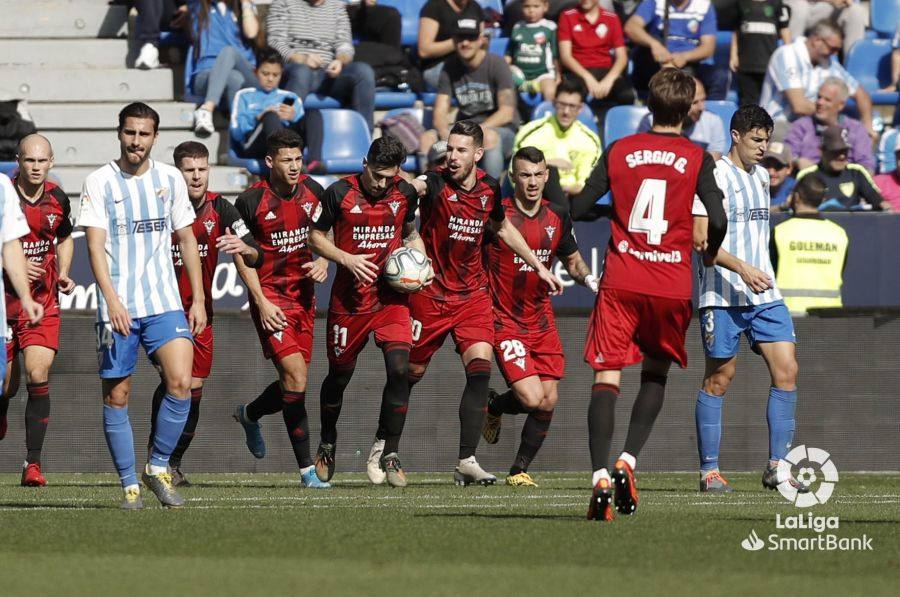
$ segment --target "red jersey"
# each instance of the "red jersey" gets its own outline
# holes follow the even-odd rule
[[[349,254],[372,254],[370,261],[382,269],[391,253],[402,246],[404,224],[414,222],[418,199],[415,189],[397,176],[390,187],[381,197],[375,198],[366,195],[359,174],[342,179],[331,185],[322,195],[322,209],[311,225],[323,232],[333,228],[335,246]],[[343,267],[338,267],[331,293],[329,312],[343,314],[370,313],[380,310],[386,304],[406,303],[409,296],[392,290],[380,276],[374,284],[360,285],[350,271]]]
[[[496,319],[505,328],[519,328],[523,330],[547,329],[553,327],[554,321],[548,286],[538,277],[537,273],[496,236],[492,235],[485,257]],[[560,207],[543,200],[537,214],[529,217],[520,210],[512,198],[505,198],[502,203],[507,218],[516,227],[539,260],[549,269],[555,256],[566,257],[578,251],[569,215]]]
[[[195,209],[196,216],[191,228],[197,240],[200,257],[207,318],[211,323],[213,315],[213,299],[211,290],[213,277],[217,266],[219,254],[216,241],[228,228],[247,244],[258,248],[246,225],[234,206],[218,194],[207,191],[203,205]],[[176,234],[172,235],[172,257],[184,310],[188,311],[193,304],[192,291],[188,274],[183,265]]]
[[[426,192],[420,200],[420,233],[426,248],[427,256],[431,259],[435,275],[433,283],[418,292],[437,300],[450,301],[464,300],[471,294],[487,287],[487,280],[482,261],[482,248],[484,228],[489,219],[499,223],[505,218],[498,182],[478,168],[475,185],[468,191],[461,188],[446,171],[429,172],[425,174]]]
[[[586,13],[577,8],[564,11],[559,17],[558,36],[559,41],[567,40],[572,43],[572,56],[579,64],[588,69],[595,68],[610,69],[613,63],[613,58],[611,53],[615,48],[624,47],[625,43],[621,22],[616,14],[601,9],[596,21],[592,22],[588,20]]]
[[[289,196],[281,197],[272,190],[267,180],[256,183],[238,197],[234,205],[264,254],[263,263],[257,271],[264,297],[281,309],[312,309],[315,304],[314,283],[312,279],[303,277],[307,270],[301,266],[313,260],[308,243],[309,226],[315,212],[321,209],[319,199],[323,191],[321,184],[302,174],[298,183]]]
[[[31,231],[20,239],[25,256],[30,262],[40,265],[46,272],[42,278],[30,283],[32,298],[43,306],[45,313],[49,313],[58,309],[58,282],[59,276],[56,249],[56,243],[70,236],[73,228],[70,215],[70,204],[67,196],[63,190],[52,182],[45,182],[42,195],[33,204],[22,197],[18,187],[18,177],[12,181],[20,200],[20,206]],[[6,314],[8,321],[20,317],[21,303],[4,272]]]

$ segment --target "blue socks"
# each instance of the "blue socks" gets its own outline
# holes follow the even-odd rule
[[[771,387],[767,405],[767,420],[769,431],[769,460],[774,461],[783,459],[789,450],[792,442],[795,428],[795,410],[797,398],[797,390],[790,391]]]
[[[128,408],[115,408],[104,404],[103,413],[104,432],[113,461],[121,480],[123,487],[139,484],[135,470],[135,458],[132,429],[128,415]]]
[[[698,393],[695,411],[695,419],[701,472],[717,470],[721,436],[721,418],[723,398],[707,393],[701,389]]]
[[[180,438],[188,416],[191,402],[190,398],[179,399],[167,393],[161,403],[157,418],[156,432],[153,439],[150,461],[151,466],[165,467]]]

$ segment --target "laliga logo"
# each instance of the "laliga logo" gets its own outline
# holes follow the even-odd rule
[[[778,486],[778,490],[782,496],[799,508],[805,508],[826,503],[830,498],[838,479],[838,472],[828,453],[821,449],[800,445],[791,450],[783,460],[778,463],[777,477],[780,481]],[[804,466],[800,468],[796,478],[799,483],[806,487],[811,488],[821,475],[823,479],[816,491],[802,494],[790,482],[792,467],[804,461],[808,461],[817,466],[818,472],[814,466]]]

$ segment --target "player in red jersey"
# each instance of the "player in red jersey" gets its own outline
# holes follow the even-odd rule
[[[318,479],[310,453],[308,419],[305,404],[308,366],[311,356],[315,314],[314,284],[327,279],[327,262],[324,258],[314,259],[308,243],[309,228],[314,214],[322,209],[319,202],[323,189],[317,182],[302,173],[302,139],[295,131],[283,128],[267,138],[266,164],[270,170],[268,178],[252,186],[237,198],[236,207],[264,254],[263,265],[256,271],[237,262],[237,267],[250,295],[250,311],[266,358],[273,360],[279,379],[271,384],[250,404],[237,406],[233,416],[245,429],[248,447],[255,457],[264,458],[265,448],[258,421],[262,416],[281,411],[301,474],[301,486],[328,488],[329,484]]]
[[[662,69],[651,79],[648,103],[654,124],[650,132],[625,137],[609,145],[580,193],[572,202],[572,215],[577,220],[593,210],[595,200],[611,190],[613,205],[602,211],[611,218],[611,234],[600,288],[589,326],[584,358],[595,370],[588,420],[594,489],[588,513],[590,519],[613,520],[613,486],[615,510],[623,514],[634,514],[638,498],[633,475],[637,456],[647,439],[663,402],[667,376],[672,361],[686,367],[685,334],[691,318],[692,247],[710,258],[716,254],[726,228],[722,194],[715,182],[713,159],[680,133],[695,92],[694,79],[680,70]],[[623,452],[615,464],[611,479],[607,469],[622,368],[642,361],[641,385],[634,405]],[[695,193],[706,208],[708,217],[692,217]]]
[[[481,126],[470,121],[461,121],[454,124],[447,142],[447,168],[427,173],[412,182],[420,197],[420,233],[435,273],[434,282],[410,297],[414,345],[410,355],[409,378],[412,385],[421,379],[433,354],[441,347],[448,334],[452,335],[466,372],[466,384],[459,407],[460,429],[459,461],[453,476],[458,484],[494,484],[497,478],[481,469],[474,456],[481,434],[487,404],[494,335],[491,301],[482,256],[484,230],[486,225],[527,264],[533,267],[549,293],[561,292],[562,284],[533,253],[517,229],[506,218],[497,181],[474,166],[484,152]]]
[[[386,433],[378,470],[391,486],[407,486],[398,454],[398,447],[408,408],[410,387],[407,378],[412,335],[407,295],[391,289],[380,275],[390,254],[402,246],[411,246],[424,253],[425,248],[415,226],[418,197],[415,189],[397,175],[407,153],[402,144],[392,136],[383,136],[372,143],[366,157],[362,173],[342,179],[329,187],[322,197],[322,211],[315,214],[309,242],[316,253],[339,264],[331,294],[326,330],[329,371],[322,385],[320,402],[322,433],[316,460],[317,477],[325,481],[331,480],[335,466],[336,425],[341,409],[344,391],[353,374],[358,356],[372,334],[383,353],[387,379],[382,396],[379,423]],[[333,230],[333,241],[326,236],[328,230]]]
[[[42,305],[45,313],[43,320],[36,326],[31,325],[29,315],[22,310],[20,301],[9,280],[5,280],[5,292],[7,327],[6,350],[7,367],[3,395],[0,399],[0,439],[4,437],[7,427],[6,414],[10,398],[17,393],[20,383],[19,353],[23,355],[28,397],[25,409],[26,457],[21,478],[22,486],[45,486],[46,482],[41,470],[41,454],[50,414],[49,372],[59,346],[60,315],[57,292],[71,293],[76,285],[69,276],[74,250],[69,200],[65,192],[46,178],[53,165],[53,153],[49,141],[41,135],[33,134],[22,139],[19,144],[17,159],[20,173],[12,182],[18,196],[21,209],[26,218],[30,232],[20,239],[27,261],[27,272],[33,299]]]
[[[482,435],[489,444],[496,444],[500,435],[502,415],[528,413],[522,430],[519,450],[505,482],[510,486],[537,486],[526,470],[539,450],[548,432],[557,400],[557,386],[564,373],[565,362],[550,299],[543,281],[505,244],[492,237],[485,256],[494,314],[494,353],[499,367],[510,389],[499,395],[491,391]],[[513,157],[514,197],[502,200],[507,220],[518,229],[530,248],[547,268],[551,267],[555,256],[559,258],[575,282],[597,291],[597,281],[579,253],[569,214],[542,197],[549,173],[544,154],[535,147],[522,147]]]
[[[240,215],[232,204],[218,194],[208,191],[210,169],[208,149],[201,143],[187,140],[176,147],[173,154],[173,162],[182,174],[188,189],[188,194],[196,215],[192,228],[198,244],[208,326],[194,338],[190,409],[184,429],[169,460],[173,484],[177,486],[190,486],[180,469],[181,461],[194,436],[199,418],[199,408],[205,380],[210,374],[213,357],[213,300],[211,287],[220,251],[242,261],[247,267],[258,268],[262,262],[262,254]],[[172,236],[172,257],[182,303],[187,314],[193,302],[190,280],[183,266],[177,235]],[[165,386],[161,382],[153,395],[150,441],[151,447],[155,432],[157,416],[165,394]]]

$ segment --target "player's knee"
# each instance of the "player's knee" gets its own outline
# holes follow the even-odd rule
[[[285,369],[282,374],[281,379],[281,383],[284,390],[295,392],[302,392],[306,390],[307,377],[305,372],[297,371],[289,369]]]
[[[31,384],[44,383],[48,381],[49,377],[49,366],[45,366],[41,366],[33,367],[26,371],[27,384]]]
[[[115,388],[110,391],[108,395],[104,397],[104,403],[109,406],[116,408],[123,408],[128,405],[129,391],[128,389]]]
[[[410,385],[414,385],[422,379],[427,369],[427,363],[410,363],[408,365],[407,376],[407,380]]]
[[[709,394],[720,397],[724,396],[728,389],[732,380],[732,375],[717,372],[705,379],[703,385],[703,391]]]
[[[528,388],[516,392],[516,396],[517,398],[524,408],[530,411],[538,409],[544,399],[544,394],[542,389]]]
[[[192,377],[189,372],[181,374],[177,374],[169,377],[166,382],[166,388],[168,393],[172,396],[182,398],[190,395]]]
[[[798,375],[799,373],[799,366],[796,360],[792,358],[784,362],[773,368],[772,377],[774,386],[781,389],[792,390],[796,389]]]
[[[545,412],[552,412],[555,408],[558,401],[558,393],[555,391],[545,394],[544,398],[536,409]]]

